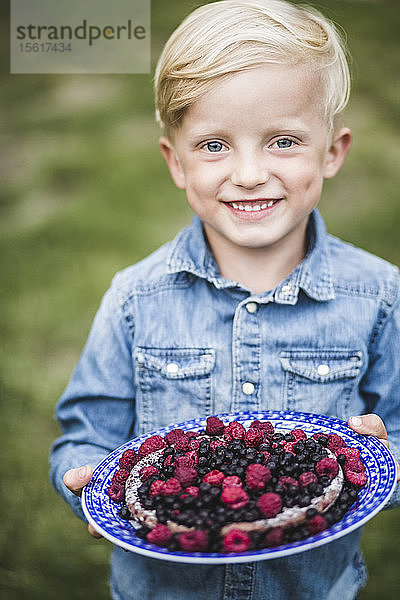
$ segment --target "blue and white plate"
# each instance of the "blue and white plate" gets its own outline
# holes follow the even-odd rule
[[[396,483],[396,465],[393,457],[386,447],[376,438],[371,436],[362,436],[351,430],[345,422],[338,419],[309,413],[277,411],[262,411],[260,412],[239,412],[232,414],[226,413],[219,416],[226,424],[236,419],[247,428],[254,419],[271,421],[277,431],[286,433],[295,428],[301,428],[309,435],[319,432],[326,433],[337,433],[344,439],[347,445],[358,448],[366,469],[367,483],[360,491],[357,501],[341,520],[317,535],[295,542],[277,547],[235,554],[170,552],[166,549],[151,544],[135,536],[135,527],[132,521],[123,520],[118,515],[120,505],[112,502],[107,494],[107,490],[122,453],[129,448],[138,449],[145,439],[152,435],[163,435],[178,427],[186,431],[198,431],[205,428],[207,418],[200,418],[169,426],[147,434],[126,443],[112,452],[96,467],[92,479],[82,492],[82,505],[85,516],[95,529],[111,542],[127,550],[153,558],[184,563],[211,564],[238,563],[270,559],[292,555],[327,543],[339,538],[362,526],[382,509],[393,493]]]

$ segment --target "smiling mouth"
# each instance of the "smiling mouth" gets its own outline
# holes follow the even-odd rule
[[[283,198],[279,198],[275,199],[266,199],[248,200],[229,202],[226,203],[227,205],[236,210],[248,212],[258,212],[266,210],[277,204]]]

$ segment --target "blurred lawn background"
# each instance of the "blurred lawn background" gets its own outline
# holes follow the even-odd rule
[[[9,600],[107,599],[109,542],[91,540],[84,525],[73,516],[48,483],[48,450],[59,429],[53,418],[54,407],[80,354],[99,301],[116,271],[142,258],[172,236],[192,218],[182,193],[173,186],[157,148],[159,132],[153,118],[152,81],[148,75],[9,75],[7,6],[2,2],[0,110],[2,115],[0,157],[1,180],[0,201],[1,287],[0,321],[1,327],[0,367],[2,460],[0,466],[2,513],[0,532],[0,596]],[[354,88],[347,118],[355,137],[352,151],[338,179],[327,182],[320,208],[331,232],[400,265],[400,224],[399,47],[400,13],[398,0],[320,0],[315,4],[347,30],[353,58]],[[363,600],[400,598],[400,510],[382,512],[366,526],[363,545],[371,579],[361,596]],[[184,15],[201,2],[152,0],[152,58],[154,65],[163,43]]]

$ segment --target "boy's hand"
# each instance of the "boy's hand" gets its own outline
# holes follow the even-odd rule
[[[71,492],[80,497],[82,492],[82,488],[89,482],[91,478],[93,473],[93,469],[90,465],[86,465],[81,467],[69,470],[64,474],[63,481],[66,486]],[[91,524],[88,524],[88,530],[91,536],[98,539],[103,537],[93,528]]]
[[[355,431],[360,434],[367,435],[372,435],[376,437],[389,449],[389,444],[387,432],[384,424],[381,418],[375,414],[368,414],[366,415],[349,417],[349,426]],[[400,481],[400,468],[396,458],[395,460],[397,471],[397,481]]]

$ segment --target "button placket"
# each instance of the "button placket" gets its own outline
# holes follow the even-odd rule
[[[232,410],[256,410],[259,408],[258,399],[260,368],[261,340],[259,325],[258,312],[261,306],[257,302],[249,300],[238,305],[235,313],[232,332],[233,364],[233,389]]]

